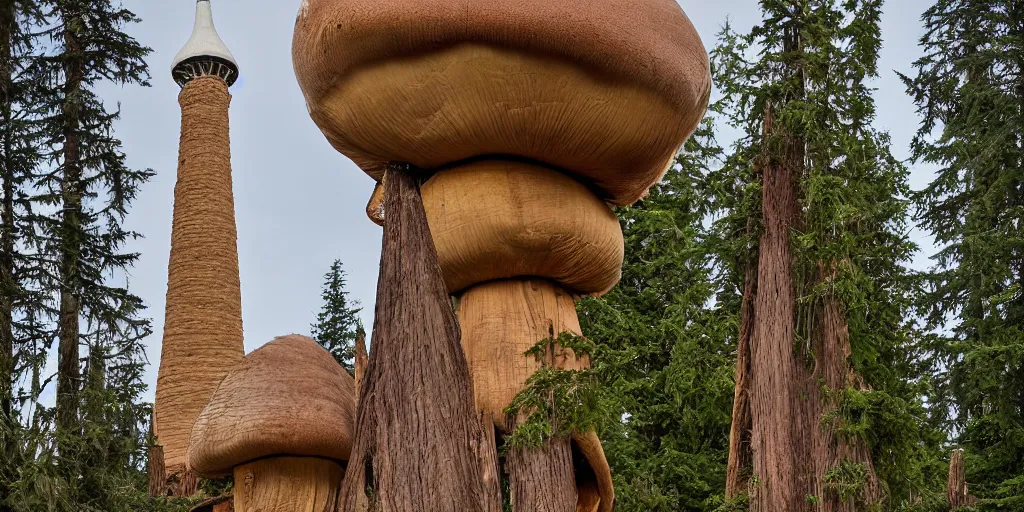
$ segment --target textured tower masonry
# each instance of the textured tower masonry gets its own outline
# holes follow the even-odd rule
[[[210,0],[198,0],[194,33],[174,61],[172,76],[182,88],[179,99],[182,115],[177,181],[174,194],[172,240],[169,263],[164,332],[154,414],[154,431],[163,453],[167,484],[160,494],[191,495],[195,489],[195,479],[186,468],[186,453],[193,424],[222,380],[244,357],[239,274],[230,158],[229,107],[231,98],[228,89],[238,77],[237,63],[214,29]]]

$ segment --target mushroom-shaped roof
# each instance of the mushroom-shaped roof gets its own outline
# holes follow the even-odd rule
[[[353,438],[355,399],[354,380],[325,349],[309,338],[297,334],[278,338],[250,354],[227,375],[193,426],[188,453],[188,466],[200,475],[213,476],[229,473],[235,467],[260,458],[277,455],[310,456],[342,461],[349,457]]]
[[[190,38],[172,61],[172,72],[178,80],[183,67],[200,60],[210,60],[229,68],[233,71],[228,78],[228,85],[232,85],[238,74],[238,66],[234,56],[220,37],[214,24],[210,0],[197,0],[195,21],[193,31]]]
[[[705,113],[710,92],[710,72],[707,52],[693,26],[675,0],[303,0],[293,39],[293,63],[311,115],[334,146],[378,180],[388,159],[431,169],[478,156],[517,155],[572,172],[595,184],[616,204],[628,204],[642,195],[662,174]]]

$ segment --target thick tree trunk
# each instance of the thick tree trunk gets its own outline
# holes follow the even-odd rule
[[[512,448],[507,455],[506,467],[509,476],[512,510],[516,512],[577,512],[577,491],[570,438],[553,438],[538,448]]]
[[[81,88],[84,77],[84,55],[77,31],[83,22],[77,14],[62,8],[64,47],[64,100],[61,113],[63,122],[62,133],[63,138],[61,176],[62,221],[59,255],[60,296],[58,332],[57,427],[62,439],[75,435],[79,428],[80,355],[79,351],[80,335],[79,319],[81,310],[79,263],[81,244],[82,201],[84,193],[80,142]],[[65,444],[61,453],[67,455],[69,447]]]
[[[203,77],[188,83],[180,92],[181,132],[173,221],[162,351],[154,408],[154,433],[165,451],[167,478],[180,484],[171,486],[176,496],[190,496],[195,476],[185,474],[185,457],[193,424],[224,377],[244,356],[240,289],[230,153],[229,118],[230,95],[226,83],[219,77]]]
[[[150,496],[158,497],[167,495],[167,480],[166,469],[164,463],[164,454],[163,447],[157,444],[149,446],[147,471],[148,479],[148,492]]]
[[[835,434],[835,425],[822,425],[811,423],[805,426],[812,436],[812,458],[815,469],[815,495],[820,498],[820,510],[826,512],[855,512],[866,508],[880,499],[881,491],[877,477],[874,471],[869,449],[861,439],[849,439]],[[821,331],[815,335],[816,341],[814,346],[815,370],[808,387],[808,402],[811,406],[810,420],[817,421],[834,411],[835,404],[822,395],[822,386],[838,391],[847,387],[864,388],[849,366],[848,359],[851,354],[848,326],[843,309],[836,300],[826,299],[817,313],[821,319]],[[849,496],[841,496],[830,485],[827,475],[845,463],[862,465],[866,475],[859,493]],[[834,272],[827,274],[821,273],[828,278],[834,278]]]
[[[415,177],[407,166],[392,165],[387,174],[385,200],[387,210],[373,338],[373,348],[361,390],[354,445],[342,493],[340,511],[497,512],[502,504],[488,500],[479,451],[484,439],[474,410],[472,385],[456,319],[444,285]]]
[[[737,344],[737,363],[735,378],[734,402],[730,435],[730,445],[727,465],[726,498],[731,500],[746,491],[751,463],[750,438],[752,428],[750,411],[749,394],[751,364],[750,359],[750,341],[754,324],[754,310],[753,306],[757,288],[757,272],[754,264],[747,264],[740,314],[740,329]]]
[[[763,233],[760,239],[757,278],[757,292],[754,301],[754,323],[750,345],[750,390],[752,478],[756,479],[756,484],[750,486],[751,512],[797,512],[809,509],[807,478],[809,474],[809,448],[804,430],[807,426],[803,393],[807,370],[794,354],[796,297],[793,278],[790,233],[796,220],[798,208],[794,172],[800,168],[797,159],[787,154],[785,158],[771,159],[762,166],[762,199]],[[772,111],[767,109],[765,123],[765,135],[772,134]]]

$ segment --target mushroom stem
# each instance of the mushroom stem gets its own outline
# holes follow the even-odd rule
[[[275,457],[259,460],[239,466],[234,469],[235,492],[234,500],[235,512],[334,512],[344,471],[338,463],[324,459],[308,457]]]
[[[545,364],[560,369],[587,369],[590,364],[588,356],[577,357],[570,349],[555,346],[545,362],[525,353],[541,341],[567,332],[580,336],[581,332],[573,295],[548,280],[529,278],[492,281],[472,287],[461,296],[458,311],[462,332],[462,339],[473,376],[476,405],[484,414],[495,418],[495,424],[505,432],[514,430],[502,412],[525,387],[528,378]],[[599,497],[594,495],[595,482],[577,481],[576,475],[604,475],[607,471],[605,467],[574,468],[571,440],[567,437],[557,437],[538,449],[514,449],[509,452],[506,466],[511,486],[513,510],[554,512],[584,510],[598,510]],[[603,457],[588,453],[581,459],[592,466],[605,464]]]

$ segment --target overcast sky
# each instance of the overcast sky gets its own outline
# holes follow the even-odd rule
[[[307,334],[320,304],[320,286],[332,260],[340,258],[348,271],[351,296],[362,303],[364,324],[371,326],[378,271],[381,230],[366,218],[364,210],[373,182],[348,160],[333,150],[310,120],[293,74],[290,56],[291,35],[300,0],[212,0],[219,32],[238,60],[242,76],[232,89],[233,99],[231,110],[233,167],[246,351],[254,350],[276,336],[293,333]],[[144,20],[127,30],[155,52],[149,57],[153,87],[101,88],[101,92],[112,108],[119,101],[123,112],[117,128],[132,167],[153,169],[157,175],[143,187],[125,224],[146,236],[129,247],[142,255],[131,275],[130,289],[145,300],[156,332],[148,339],[147,401],[152,399],[160,355],[180,117],[177,99],[179,89],[169,74],[170,62],[192,31],[194,0],[124,0],[125,6]],[[919,57],[920,15],[932,2],[925,0],[889,0],[883,18],[882,77],[877,81],[878,127],[891,132],[896,156],[905,159],[910,137],[917,127],[914,109],[893,70],[909,72],[911,63]],[[710,49],[723,22],[730,16],[736,30],[747,31],[759,18],[756,0],[680,1]],[[913,184],[918,189],[931,175],[924,169],[914,169]]]

